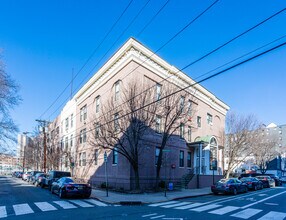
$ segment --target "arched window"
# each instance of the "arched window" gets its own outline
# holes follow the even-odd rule
[[[217,161],[218,157],[218,145],[217,141],[215,137],[211,137],[209,144],[210,146],[210,169],[213,169],[212,164],[213,166],[213,161]],[[217,169],[216,167],[215,170]]]

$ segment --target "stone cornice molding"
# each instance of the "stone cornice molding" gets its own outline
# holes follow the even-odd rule
[[[104,84],[120,70],[130,62],[133,61],[146,68],[158,75],[164,79],[169,78],[167,79],[182,88],[192,84],[193,86],[188,88],[187,91],[192,94],[196,94],[194,96],[212,107],[224,115],[226,115],[227,111],[229,110],[229,106],[228,106],[214,95],[202,86],[196,83],[195,81],[175,67],[169,64],[150,50],[145,47],[133,38],[130,38],[103,66],[97,72],[74,96],[75,100],[80,104],[102,85]]]

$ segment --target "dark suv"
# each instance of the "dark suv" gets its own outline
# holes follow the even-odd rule
[[[64,177],[71,177],[71,173],[70,172],[60,171],[49,171],[46,178],[45,179],[42,185],[41,186],[43,189],[46,186],[48,186],[48,189],[51,190],[51,186],[53,182],[57,181],[59,178]]]

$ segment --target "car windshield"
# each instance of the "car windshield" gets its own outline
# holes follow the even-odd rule
[[[66,178],[65,181],[66,183],[70,183],[74,182],[74,180],[70,178]]]

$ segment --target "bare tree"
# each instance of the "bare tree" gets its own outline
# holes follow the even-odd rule
[[[255,162],[259,167],[260,172],[263,174],[269,169],[269,163],[278,156],[280,156],[283,151],[283,149],[279,148],[278,145],[278,135],[274,135],[274,134],[265,136],[261,130],[257,130],[257,139],[256,144],[253,148],[253,154],[255,158]]]
[[[135,179],[135,189],[140,189],[139,171],[140,155],[143,149],[141,142],[144,136],[148,133],[149,129],[154,122],[154,118],[156,110],[156,104],[152,104],[145,107],[145,105],[151,103],[153,100],[154,95],[151,90],[141,93],[145,89],[144,85],[134,82],[130,82],[127,88],[123,88],[123,95],[120,100],[122,104],[118,105],[119,103],[115,100],[119,97],[111,97],[103,107],[103,112],[110,112],[107,114],[103,114],[100,120],[95,120],[94,127],[94,133],[93,137],[90,141],[91,146],[98,146],[104,149],[117,152],[127,159],[133,168]]]
[[[244,116],[236,114],[232,112],[229,112],[226,119],[226,129],[225,144],[226,144],[224,153],[224,157],[226,161],[227,167],[226,178],[228,178],[231,173],[238,166],[242,164],[252,155],[253,151],[253,145],[257,139],[254,131],[255,131],[259,128],[259,124],[256,119],[253,115]]]
[[[0,150],[6,150],[8,149],[3,146],[8,146],[10,141],[15,142],[17,141],[15,137],[17,132],[18,132],[18,128],[12,119],[10,115],[10,110],[17,106],[21,100],[21,99],[18,94],[19,87],[16,83],[11,77],[5,70],[5,68],[4,64],[3,64],[0,59]],[[0,58],[1,60],[1,55]]]
[[[162,167],[163,153],[165,148],[168,143],[169,139],[180,129],[180,134],[184,139],[185,127],[187,125],[191,126],[191,121],[193,116],[195,112],[194,95],[184,91],[177,93],[180,89],[176,86],[168,82],[162,86],[162,92],[163,93],[159,94],[157,106],[158,108],[156,116],[156,132],[161,133],[161,141],[159,149],[159,153],[157,161],[156,172],[156,189],[160,180],[160,172]],[[160,100],[161,96],[164,99]]]

